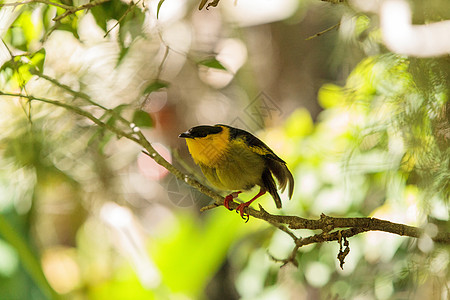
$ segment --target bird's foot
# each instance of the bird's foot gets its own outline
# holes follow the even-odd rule
[[[239,192],[234,192],[226,196],[224,200],[224,204],[222,205],[226,206],[224,207],[231,211],[232,210],[229,206],[229,203],[230,201],[233,202],[233,199],[238,197],[238,195],[243,191],[237,191]]]
[[[262,188],[261,189],[257,195],[250,200],[244,203],[242,203],[236,208],[236,212],[239,212],[241,217],[241,218],[245,220],[245,223],[247,223],[249,219],[249,214],[245,213],[244,214],[244,209],[248,207],[249,207],[250,204],[258,198],[266,193],[266,190]]]
[[[241,218],[245,220],[245,223],[247,223],[249,219],[249,214],[245,213],[244,214],[244,209],[250,205],[253,201],[247,201],[249,202],[242,203],[236,208],[236,212],[239,212],[241,217]]]

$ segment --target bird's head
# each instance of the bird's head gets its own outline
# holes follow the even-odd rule
[[[187,131],[179,135],[180,138],[185,138],[189,151],[195,162],[203,164],[207,166],[213,166],[223,155],[227,149],[229,142],[230,132],[228,127],[223,125],[216,125],[212,126],[206,125],[199,125],[191,128]]]

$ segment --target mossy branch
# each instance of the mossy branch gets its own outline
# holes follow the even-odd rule
[[[244,209],[248,215],[267,222],[290,235],[295,245],[289,257],[285,259],[273,259],[286,263],[291,262],[297,265],[295,258],[299,248],[308,244],[338,241],[341,246],[341,250],[338,256],[342,267],[346,255],[350,250],[347,239],[358,234],[369,231],[381,231],[408,237],[419,238],[425,235],[424,229],[407,225],[369,217],[351,218],[342,218],[327,216],[322,214],[319,219],[308,219],[297,216],[276,215],[268,213],[260,204],[259,211],[249,207]],[[61,107],[90,120],[98,126],[108,130],[120,136],[128,139],[142,146],[145,153],[175,176],[214,200],[214,204],[203,207],[201,212],[224,205],[224,198],[204,185],[179,170],[162,157],[145,137],[138,127],[133,126],[133,124],[122,117],[118,118],[125,127],[121,128],[115,125],[109,125],[82,108],[59,101],[35,96],[0,91],[0,95],[25,99],[29,101],[37,101]],[[116,113],[98,104],[84,94],[74,91],[67,86],[60,84],[56,85],[83,99],[89,104],[93,104],[112,114]],[[429,236],[435,243],[450,244],[450,232],[438,232],[434,236]],[[296,229],[322,230],[320,233],[304,238],[299,238],[291,231]],[[230,209],[236,209],[239,203],[231,202]],[[345,250],[342,251],[342,240],[344,240]],[[41,77],[55,83],[54,79]]]

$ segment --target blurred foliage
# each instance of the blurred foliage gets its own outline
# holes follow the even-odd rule
[[[2,93],[23,94],[27,97],[0,97],[0,299],[443,299],[449,295],[449,247],[433,244],[430,238],[437,230],[449,231],[450,163],[450,57],[420,59],[400,56],[386,51],[382,43],[376,14],[358,12],[353,7],[308,1],[289,0],[269,6],[221,1],[218,7],[198,13],[198,1],[145,1],[131,2],[114,0],[106,2],[55,1],[55,5],[32,3],[1,7],[2,42],[0,54],[0,84]],[[298,252],[299,269],[274,262],[270,257],[285,258],[293,248],[292,241],[285,233],[255,219],[245,225],[238,216],[222,208],[199,214],[199,208],[210,201],[181,182],[176,181],[144,154],[134,143],[67,111],[42,102],[36,98],[57,100],[92,113],[110,126],[128,131],[141,130],[167,160],[193,174],[198,174],[177,134],[198,123],[225,123],[254,132],[264,140],[287,162],[296,179],[295,197],[277,212],[266,195],[260,202],[270,212],[316,218],[322,213],[341,216],[371,216],[425,228],[426,235],[416,241],[380,232],[365,233],[350,239],[350,252],[342,271],[336,258],[339,243],[309,245]],[[444,0],[433,0],[425,5],[415,0],[414,21],[436,21],[448,16]],[[307,41],[302,40],[340,22],[339,29]],[[69,14],[64,7],[87,4],[86,8]],[[300,230],[296,234],[306,236],[312,232]]]

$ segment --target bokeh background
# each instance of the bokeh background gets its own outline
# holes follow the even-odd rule
[[[260,220],[251,219],[246,225],[238,215],[221,207],[200,213],[199,209],[213,200],[184,184],[141,152],[142,146],[98,127],[85,118],[50,104],[21,97],[0,97],[0,299],[410,299],[447,299],[449,295],[449,246],[432,243],[431,237],[439,230],[449,232],[450,146],[450,51],[428,56],[424,43],[402,52],[386,36],[402,28],[383,22],[383,12],[402,17],[406,9],[383,11],[382,1],[354,1],[335,3],[312,0],[221,0],[218,6],[198,11],[198,0],[132,1],[113,0],[93,3],[92,7],[62,16],[68,8],[82,6],[88,1],[30,1],[22,5],[4,0],[0,11],[0,86],[2,92],[56,100],[89,112],[105,121],[107,117],[100,105],[137,124],[156,150],[175,166],[207,184],[189,156],[183,140],[177,135],[195,125],[224,123],[250,131],[266,142],[288,165],[297,183],[291,202],[283,194],[283,209],[277,210],[268,195],[259,201],[268,212],[318,218],[321,213],[341,217],[371,216],[424,228],[426,234],[417,240],[379,232],[368,232],[349,239],[351,249],[342,271],[336,257],[340,247],[337,242],[311,245],[301,248],[297,254],[298,268],[291,264],[283,265],[272,258],[286,259],[294,245],[288,234]],[[416,1],[406,1],[415,25],[449,20],[450,6],[447,0]],[[448,40],[448,34],[427,34],[433,41]],[[295,234],[306,237],[314,232],[299,229]],[[107,122],[112,126],[120,126],[112,116]],[[256,190],[239,197],[247,201]]]

